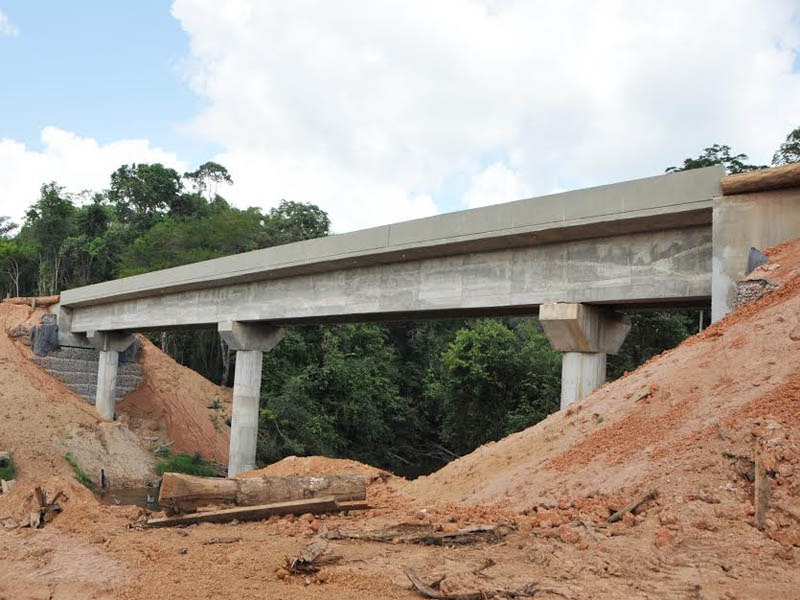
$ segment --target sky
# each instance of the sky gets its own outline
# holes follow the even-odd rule
[[[44,182],[55,181],[71,193],[107,188],[111,172],[124,163],[159,162],[184,173],[211,159],[228,167],[235,184],[217,191],[237,206],[270,209],[283,199],[314,203],[328,212],[337,232],[657,174],[715,143],[727,144],[765,165],[789,132],[800,125],[800,3],[796,0],[597,0],[372,0],[368,1],[168,0],[0,0],[0,213],[20,221]]]

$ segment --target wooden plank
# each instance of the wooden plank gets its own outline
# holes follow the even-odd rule
[[[241,521],[252,520],[259,520],[274,515],[331,512],[340,510],[339,506],[333,496],[318,498],[275,503],[257,506],[239,507],[221,510],[201,512],[185,515],[151,520],[146,523],[146,527],[156,527],[189,525],[204,522],[220,523],[235,520]]]

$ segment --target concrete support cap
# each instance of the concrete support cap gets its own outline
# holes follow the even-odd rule
[[[264,352],[271,350],[283,339],[285,329],[263,323],[247,323],[236,321],[227,321],[218,323],[218,331],[221,337],[230,348],[237,351],[244,350],[258,350]]]
[[[539,311],[539,319],[551,345],[556,350],[563,352],[577,352],[617,354],[631,327],[630,320],[626,315],[597,307],[576,303],[551,303],[541,305]]]
[[[124,352],[134,341],[134,336],[125,332],[113,331],[86,331],[86,338],[93,348],[100,351],[109,351]]]

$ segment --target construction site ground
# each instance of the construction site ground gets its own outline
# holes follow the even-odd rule
[[[225,417],[230,412],[230,391],[209,383],[145,343],[145,383],[119,405],[119,421],[101,424],[91,407],[28,360],[30,349],[21,342],[20,325],[38,323],[39,312],[23,306],[0,305],[5,334],[0,334],[0,449],[12,450],[20,472],[16,486],[0,497],[0,599],[274,598],[418,598],[403,570],[413,568],[424,582],[440,581],[437,594],[449,596],[522,589],[538,598],[676,598],[700,599],[800,598],[800,239],[769,250],[770,260],[749,277],[774,282],[777,288],[645,365],[533,427],[482,447],[427,477],[406,481],[363,464],[320,457],[288,458],[261,471],[269,475],[361,473],[367,477],[369,509],[326,515],[293,515],[246,523],[201,524],[180,528],[146,529],[143,508],[104,504],[76,481],[63,456],[69,450],[83,464],[111,469],[117,481],[136,482],[152,475],[153,447],[171,442],[180,451],[208,450],[212,458],[223,459],[228,444]],[[433,546],[352,538],[388,529],[453,532],[487,524],[500,532],[494,538],[460,545]],[[316,573],[293,575],[284,566],[320,536],[328,539],[328,553],[341,558]],[[63,511],[39,530],[24,526],[37,484],[51,497],[61,490]],[[754,526],[755,462],[764,467],[769,495],[763,527]],[[645,500],[614,523],[612,513]]]

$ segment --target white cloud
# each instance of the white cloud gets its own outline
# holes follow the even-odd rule
[[[520,179],[520,175],[502,163],[493,163],[480,173],[472,177],[471,185],[464,195],[464,202],[467,207],[472,208],[521,199],[530,196],[530,186]]]
[[[122,140],[103,145],[91,138],[81,136],[49,125],[41,131],[42,151],[29,149],[23,144],[10,139],[0,139],[0,180],[2,187],[0,194],[0,215],[9,215],[19,224],[27,208],[38,199],[40,185],[54,180],[69,192],[78,193],[87,190],[99,191],[108,187],[110,174],[122,164],[137,162],[159,162],[183,172],[186,167],[174,154],[150,146],[146,140]]]
[[[796,0],[712,0],[706,2],[639,0],[596,3],[538,0],[399,0],[277,3],[252,0],[175,0],[172,11],[190,37],[192,54],[187,75],[194,89],[208,100],[208,107],[189,125],[192,131],[228,149],[218,159],[229,167],[236,181],[230,196],[239,204],[275,205],[281,197],[317,203],[333,215],[335,228],[342,230],[427,214],[436,209],[430,200],[451,180],[472,181],[461,202],[466,206],[510,199],[507,194],[537,194],[655,174],[712,144],[725,142],[759,162],[766,162],[787,133],[799,124],[800,75],[792,72],[800,19]]]
[[[7,15],[0,9],[0,36],[18,36],[20,33],[19,29],[11,23],[8,19]]]

